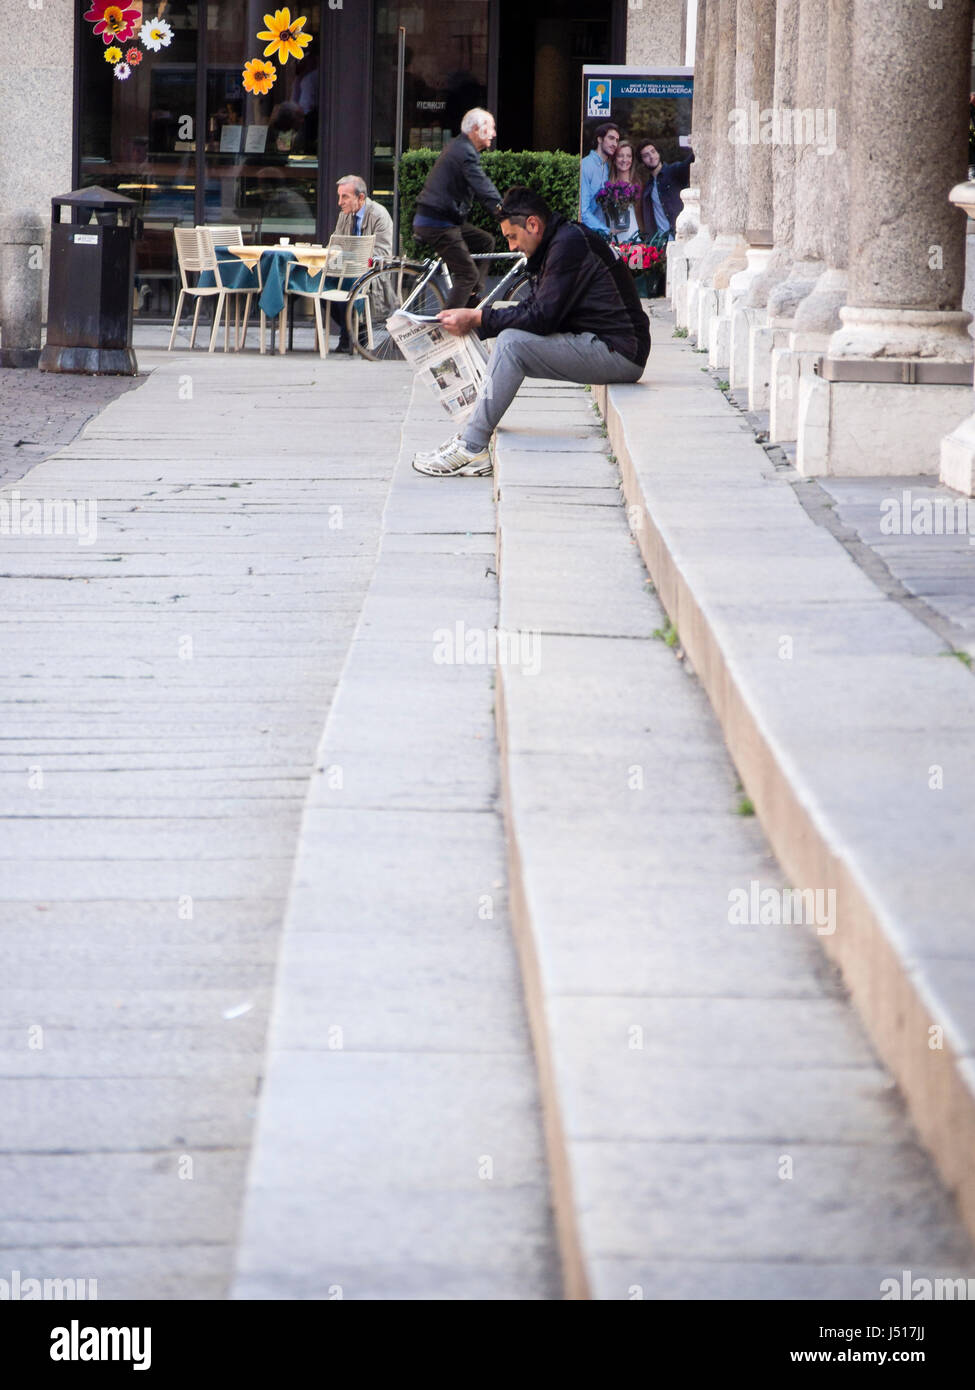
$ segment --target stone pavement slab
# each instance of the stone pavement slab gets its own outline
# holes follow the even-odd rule
[[[232,1272],[280,930],[304,798],[320,733],[369,581],[410,382],[406,368],[390,367],[379,411],[369,376],[345,360],[139,353],[150,378],[118,399],[72,443],[0,493],[6,500],[97,498],[97,537],[89,546],[66,534],[0,536],[4,668],[0,689],[5,724],[0,745],[0,926],[5,960],[0,1085],[4,1114],[0,1235],[6,1261],[24,1271],[97,1278],[99,1298],[225,1297]],[[343,435],[360,410],[370,422],[351,452]]]

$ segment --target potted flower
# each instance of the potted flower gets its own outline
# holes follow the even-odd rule
[[[635,286],[642,298],[652,298],[662,293],[660,288],[665,268],[665,249],[657,245],[637,242],[628,242],[620,245],[618,249],[624,261],[633,273]]]
[[[642,194],[639,185],[620,180],[606,182],[595,196],[595,200],[603,210],[609,226],[612,230],[625,229],[629,224],[629,211]]]

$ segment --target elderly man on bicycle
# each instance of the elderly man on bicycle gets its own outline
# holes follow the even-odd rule
[[[417,471],[434,476],[490,474],[492,467],[489,451],[490,438],[526,376],[594,384],[639,381],[650,351],[649,323],[628,270],[617,253],[600,235],[553,212],[539,195],[524,187],[509,188],[500,210],[501,228],[511,250],[525,254],[533,289],[528,299],[516,305],[445,309],[438,316],[450,333],[460,336],[473,331],[497,339],[474,409],[462,432],[431,453],[418,453],[412,463]]]
[[[483,296],[485,271],[479,271],[471,254],[484,254],[494,249],[494,236],[466,221],[474,199],[478,200],[490,213],[497,215],[501,201],[499,193],[480,165],[479,154],[490,146],[496,134],[494,117],[484,109],[474,108],[465,114],[461,123],[461,134],[449,143],[437,159],[418,198],[413,223],[414,236],[434,249],[447,265],[453,284],[446,308],[459,308],[474,304]]]

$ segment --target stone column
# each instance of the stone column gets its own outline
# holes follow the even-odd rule
[[[0,52],[0,213],[14,215],[18,225],[5,224],[4,236],[29,237],[31,221],[40,227],[43,263],[41,290],[42,305],[46,304],[51,197],[72,190],[72,113],[74,70],[74,5],[71,0],[47,0],[18,4],[13,0],[1,0],[0,27],[4,39]],[[23,265],[22,251],[33,264],[38,256],[29,248],[37,242],[8,241],[2,271],[5,277],[10,256],[17,265]],[[14,312],[10,296],[18,290],[11,285],[4,291],[5,315]],[[19,288],[28,298],[34,291],[30,280]],[[83,23],[84,42],[92,43],[90,26]]]
[[[763,269],[771,254],[772,202],[772,145],[761,141],[761,113],[771,106],[774,88],[775,0],[739,0],[737,18],[737,48],[734,120],[728,133],[734,144],[736,180],[745,193],[745,266],[729,276],[726,288],[720,282],[724,275],[719,268],[714,282],[719,291],[719,318],[711,334],[709,365],[728,369],[732,385],[747,386],[748,337],[746,319],[737,314],[739,333],[735,344],[736,310],[756,275]],[[736,376],[731,375],[733,357],[737,368]]]
[[[626,64],[634,66],[683,66],[685,61],[686,39],[686,0],[628,0],[626,30]]]
[[[846,302],[848,291],[850,199],[849,154],[851,116],[850,86],[852,77],[852,16],[849,0],[829,0],[827,71],[827,118],[832,119],[835,111],[836,151],[827,158],[825,203],[826,219],[825,245],[827,268],[812,292],[798,307],[790,345],[794,354],[793,365],[797,405],[797,470],[805,475],[822,472],[823,421],[824,393],[828,395],[828,386],[815,372],[816,361],[827,352],[830,335],[842,326],[839,311]]]
[[[822,165],[824,187],[819,198],[822,251],[827,265],[808,295],[798,304],[787,344],[772,351],[771,420],[768,437],[777,441],[800,437],[804,400],[822,383],[815,375],[815,364],[828,348],[830,335],[840,327],[839,311],[846,301],[848,246],[850,238],[850,171],[847,164],[850,141],[850,60],[853,18],[848,0],[828,0],[828,25],[826,29],[826,74],[825,107],[821,116],[816,110],[816,157]],[[800,454],[807,458],[808,448],[797,447],[797,467]]]
[[[699,213],[698,230],[686,247],[687,267],[686,289],[679,292],[675,310],[675,320],[679,326],[696,330],[697,318],[698,273],[702,261],[713,243],[711,228],[713,220],[714,79],[716,62],[719,0],[699,0],[695,53],[694,94],[692,125],[692,147],[695,153],[692,175],[699,189]]]
[[[0,367],[37,367],[41,345],[42,293],[46,228],[31,211],[21,210],[13,213],[0,213]]]
[[[743,236],[746,212],[745,192],[736,181],[736,147],[729,138],[732,114],[735,107],[737,20],[738,0],[718,0],[718,38],[714,84],[711,172],[715,241],[698,268],[697,331],[698,350],[709,347],[712,321],[717,317],[719,289],[726,288],[731,274],[745,267],[744,251],[748,248]]]
[[[940,475],[942,483],[970,497],[975,497],[975,413],[972,413],[955,429],[942,440],[940,459]],[[952,203],[966,213],[969,227],[975,223],[975,183],[967,182],[952,189],[950,199]]]
[[[792,247],[795,224],[795,147],[772,140],[773,252],[765,268],[755,277],[745,297],[744,306],[748,311],[748,400],[751,411],[762,411],[768,409],[772,340],[772,333],[768,326],[768,297],[774,287],[786,278],[793,261]],[[799,0],[776,0],[775,61],[772,107],[768,114],[769,125],[764,125],[763,134],[774,134],[774,119],[777,113],[794,108],[798,60]]]
[[[965,225],[947,196],[967,171],[966,133],[971,51],[971,5],[945,3],[941,9],[909,0],[854,0],[851,94],[849,284],[848,304],[839,311],[843,327],[832,335],[821,372],[829,387],[822,419],[822,472],[850,475],[905,475],[940,471],[942,435],[965,419],[971,408],[972,342],[967,331],[971,316],[960,309],[964,283]]]
[[[774,287],[768,297],[768,316],[773,335],[773,351],[770,372],[770,441],[795,440],[797,425],[794,362],[783,361],[782,354],[789,352],[798,306],[812,291],[825,269],[826,198],[827,166],[836,144],[835,118],[829,121],[826,101],[828,0],[800,0],[795,108],[792,113],[780,112],[781,138],[792,138],[795,158],[795,222],[793,242],[794,262],[786,279]]]
[[[678,219],[675,241],[668,251],[667,276],[667,294],[671,299],[676,327],[689,328],[688,298],[696,267],[711,242],[704,210],[704,182],[709,162],[710,82],[712,67],[707,42],[707,10],[717,0],[698,0],[694,71],[694,88],[691,143],[695,153],[695,162],[691,167],[692,185],[681,194],[684,208]]]

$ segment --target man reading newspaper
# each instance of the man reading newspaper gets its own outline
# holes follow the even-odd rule
[[[526,376],[594,384],[639,381],[650,350],[649,324],[627,268],[612,248],[595,233],[554,213],[540,196],[525,187],[509,188],[499,213],[502,231],[511,249],[525,253],[533,288],[528,300],[513,306],[445,309],[437,316],[449,333],[460,336],[476,331],[480,337],[497,337],[473,412],[461,432],[431,453],[418,453],[412,462],[415,470],[432,476],[465,475],[482,476],[491,472],[489,445],[492,434]]]

